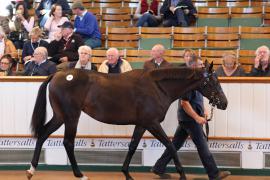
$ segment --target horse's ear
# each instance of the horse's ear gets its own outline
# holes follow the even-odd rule
[[[208,70],[210,65],[207,59],[206,58],[204,65],[206,69],[207,70]]]
[[[211,63],[208,71],[211,72],[213,71],[213,60]]]

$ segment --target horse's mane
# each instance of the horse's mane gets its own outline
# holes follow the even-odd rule
[[[200,78],[199,73],[201,70],[196,68],[178,67],[174,67],[172,68],[168,68],[154,69],[149,72],[150,76],[153,80],[158,81],[169,79],[189,79],[193,78],[198,79]]]

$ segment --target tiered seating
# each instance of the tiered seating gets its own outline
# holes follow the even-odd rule
[[[189,27],[187,28],[175,27],[173,31],[173,48],[204,48],[206,47],[205,36],[206,28],[208,27]]]
[[[238,62],[242,65],[246,72],[250,72],[251,69],[254,63],[255,54],[255,50],[238,50]]]
[[[232,7],[231,9],[231,13],[230,18],[231,16],[230,25],[233,26],[240,26],[238,25],[245,26],[260,26],[262,23],[262,19],[263,15],[262,11],[262,7]]]
[[[171,46],[172,33],[172,29],[171,27],[167,27],[159,28],[160,27],[155,28],[147,27],[142,27],[144,28],[140,28],[139,33],[140,31],[140,49],[150,49],[156,44],[162,44],[165,46],[163,47],[170,48]]]
[[[197,26],[216,26],[221,27],[230,25],[229,24],[229,8],[227,7],[221,7],[223,8],[215,7],[199,7],[197,11],[198,11]]]
[[[106,33],[106,49],[107,47],[111,47],[130,48],[137,48],[139,47],[138,40],[139,40],[138,33],[139,33],[138,31],[139,29],[135,27],[130,27],[132,28],[107,28]]]
[[[102,8],[101,17],[101,27],[108,27],[106,26],[115,27],[129,27],[132,25],[131,14],[131,9],[128,7],[124,7],[120,8]]]
[[[208,27],[207,29],[206,42],[206,46],[207,48],[220,49],[235,49],[239,48],[239,44],[240,42],[239,40],[238,27]]]
[[[269,46],[270,42],[270,27],[240,27],[239,31],[240,33],[241,38],[240,39],[240,48],[243,49],[250,50],[254,50],[258,47],[264,44]]]

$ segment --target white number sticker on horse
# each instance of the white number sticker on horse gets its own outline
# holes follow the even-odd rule
[[[71,75],[67,75],[66,78],[67,81],[71,81],[73,79],[73,75],[69,74]]]

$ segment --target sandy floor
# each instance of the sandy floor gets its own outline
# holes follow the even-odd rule
[[[73,176],[72,172],[64,171],[37,171],[35,175],[36,176],[33,176],[32,180],[74,180],[78,179]],[[124,175],[123,177],[122,173],[116,172],[86,172],[85,175],[89,177],[90,180],[125,180]],[[23,171],[0,171],[0,180],[26,180],[25,172]],[[270,180],[270,177],[262,176],[231,176],[227,178],[225,179],[227,180]],[[155,180],[159,179],[158,177],[153,174],[149,173],[131,173],[132,177],[136,180]],[[188,180],[207,180],[207,177],[202,175],[195,175],[187,174],[187,176]],[[176,174],[172,174],[173,179],[176,180],[180,177]]]

